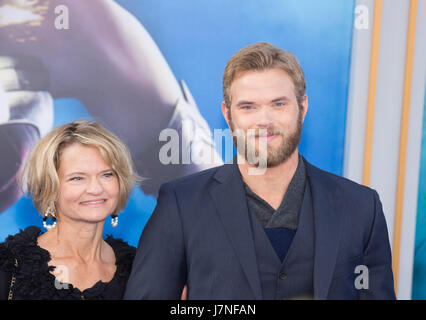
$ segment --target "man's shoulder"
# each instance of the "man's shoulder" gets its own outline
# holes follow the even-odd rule
[[[315,187],[323,188],[327,190],[345,194],[350,197],[370,197],[377,192],[373,189],[346,178],[319,168],[304,159],[307,174],[311,183]],[[184,189],[189,191],[194,190],[199,191],[210,185],[216,176],[219,181],[223,180],[225,175],[232,174],[232,164],[225,164],[220,166],[215,167],[175,179],[163,184],[161,188],[169,190]]]
[[[349,179],[327,171],[321,169],[311,164],[305,160],[305,164],[307,169],[308,176],[312,177],[310,178],[311,182],[315,183],[319,183],[325,188],[329,190],[335,190],[341,193],[345,193],[353,197],[367,195],[367,194],[371,195],[377,192],[375,190],[367,186],[358,183],[354,181]]]
[[[220,168],[226,165],[219,166],[200,171],[195,173],[178,178],[172,180],[163,184],[162,187],[164,189],[175,189],[178,187],[183,187],[187,186],[195,189],[196,188],[198,189],[202,185],[204,185],[210,182]]]

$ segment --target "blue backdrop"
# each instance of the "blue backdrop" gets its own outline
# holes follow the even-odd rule
[[[300,148],[301,152],[309,161],[325,170],[342,175],[344,143],[354,4],[354,0],[262,0],[213,0],[182,0],[178,1],[162,0],[151,1],[121,0],[119,3],[137,17],[155,40],[178,79],[185,79],[202,113],[212,128],[227,128],[219,109],[222,98],[222,75],[227,60],[243,46],[260,41],[267,41],[292,52],[298,57],[306,76],[309,108],[304,127]],[[105,233],[120,237],[133,245],[137,245],[140,234],[156,203],[153,197],[144,195],[138,188],[133,193],[127,207],[121,215],[118,228],[112,229],[109,223],[105,224]],[[19,229],[31,225],[41,226],[41,217],[35,210],[30,199],[22,197],[16,204],[0,215],[0,242],[9,234],[16,233]],[[90,118],[83,105],[74,99],[55,100],[55,126],[81,118]]]

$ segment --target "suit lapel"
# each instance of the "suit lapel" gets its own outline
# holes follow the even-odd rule
[[[237,164],[227,164],[218,169],[215,178],[218,183],[214,185],[210,188],[210,193],[217,209],[218,214],[233,248],[239,260],[245,275],[249,282],[256,299],[262,299],[260,281],[252,231],[249,216],[248,208],[242,180]]]
[[[326,299],[328,294],[329,289],[337,257],[341,231],[341,220],[339,212],[337,211],[336,204],[339,200],[336,196],[339,194],[336,191],[336,185],[317,169],[305,161],[307,165],[307,173],[311,188],[312,199],[314,214],[315,243],[314,266],[314,297],[317,299]]]

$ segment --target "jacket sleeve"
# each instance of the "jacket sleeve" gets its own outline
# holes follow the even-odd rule
[[[368,288],[361,289],[359,293],[359,299],[378,299],[382,300],[389,299],[396,299],[395,294],[392,267],[392,263],[391,250],[385,217],[382,209],[382,205],[380,201],[379,196],[375,190],[374,193],[374,217],[369,238],[364,251],[364,265],[366,265],[368,269]]]
[[[140,238],[131,274],[128,281],[124,297],[125,300],[152,299],[168,299],[172,300],[180,299],[186,280],[186,261],[182,225],[179,211],[174,191],[168,189],[164,184],[160,189],[156,208],[146,225]]]

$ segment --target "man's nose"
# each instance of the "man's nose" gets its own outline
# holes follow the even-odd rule
[[[271,111],[270,108],[266,107],[262,107],[259,112],[259,117],[257,126],[260,128],[266,128],[270,127],[273,123],[273,116]]]

